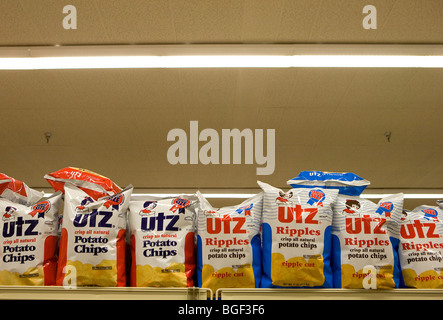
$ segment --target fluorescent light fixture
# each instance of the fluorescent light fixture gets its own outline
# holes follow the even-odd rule
[[[31,70],[64,69],[151,68],[298,68],[306,67],[357,68],[443,68],[443,46],[437,45],[286,45],[182,45],[157,46],[76,46],[32,47],[28,48],[16,47],[10,47],[0,48],[0,70]]]
[[[340,55],[300,55],[296,56],[119,56],[107,57],[103,56],[85,57],[57,57],[35,58],[0,58],[0,70],[35,70],[58,69],[108,69],[131,68],[289,68],[293,67],[297,68],[308,67],[315,68],[319,67],[330,68],[443,68],[443,56],[386,56]]]

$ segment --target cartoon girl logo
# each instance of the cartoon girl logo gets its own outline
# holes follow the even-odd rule
[[[343,214],[353,214],[357,212],[360,208],[361,206],[359,201],[351,199],[347,199],[345,205],[346,205],[346,209],[343,210]]]
[[[5,212],[2,217],[3,222],[4,221],[7,221],[14,220],[14,216],[13,213],[18,210],[17,209],[11,206],[7,206],[5,210]]]
[[[283,193],[285,192],[280,191],[278,196],[275,201],[278,204],[291,204],[290,198],[291,199],[293,197],[293,193],[292,191],[288,193]]]
[[[155,211],[153,210],[157,205],[157,201],[145,201],[145,202],[143,205],[144,208],[141,210],[140,210],[139,214],[143,216],[151,214],[155,214]]]
[[[82,200],[80,205],[75,208],[77,209],[75,209],[77,213],[88,214],[86,213],[91,213],[92,210],[89,207],[88,209],[88,205],[94,202],[94,201],[91,197],[87,196],[85,196],[83,200]]]

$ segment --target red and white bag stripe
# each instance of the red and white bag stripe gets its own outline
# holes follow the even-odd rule
[[[73,167],[67,167],[52,173],[47,174],[43,177],[51,184],[55,191],[62,191],[64,194],[64,186],[66,182],[69,182],[81,189],[95,200],[100,198],[118,193],[123,190],[110,179],[94,172],[85,169],[81,169]]]

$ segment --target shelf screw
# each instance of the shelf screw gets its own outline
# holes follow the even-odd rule
[[[47,143],[49,143],[49,139],[51,138],[52,134],[51,132],[47,132],[46,131],[45,136]]]

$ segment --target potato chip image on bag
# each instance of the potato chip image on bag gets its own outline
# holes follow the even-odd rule
[[[332,287],[332,273],[330,264],[331,254],[331,235],[332,213],[331,204],[336,200],[338,189],[304,188],[295,188],[285,192],[268,184],[258,181],[258,183],[264,192],[263,213],[263,274],[261,286],[265,288],[276,287]]]
[[[133,187],[129,186],[117,194],[95,200],[82,190],[68,182],[64,187],[65,191],[65,202],[57,274],[57,285],[74,286],[104,286],[113,287],[126,285],[125,257],[126,215]]]
[[[192,287],[195,270],[195,218],[198,201],[196,195],[182,195],[175,197],[162,198],[146,196],[130,202],[129,209],[129,223],[132,261],[130,282],[133,287]]]
[[[443,289],[443,210],[438,207],[422,205],[409,212],[397,212],[393,215],[393,219],[396,223],[398,229],[399,249],[398,247],[399,258],[402,274],[401,286],[425,289]]]
[[[55,285],[56,268],[57,266],[56,251],[58,239],[57,233],[58,227],[58,214],[61,203],[62,192],[57,192],[51,196],[31,206],[15,203],[5,199],[0,199],[0,229],[2,232],[0,239],[0,285],[11,285],[46,286]]]
[[[390,289],[398,287],[400,274],[399,270],[397,253],[398,243],[396,227],[392,217],[401,213],[403,209],[403,194],[395,194],[384,198],[376,204],[369,200],[354,196],[339,195],[333,206],[333,213],[332,246],[333,250],[332,265],[334,276],[334,288],[360,289]]]
[[[260,228],[263,197],[262,193],[256,195],[236,206],[225,207],[217,209],[212,207],[200,192],[196,192],[200,202],[200,207],[198,211],[197,230],[197,275],[198,287],[209,288],[214,292],[220,288],[250,288],[259,287],[261,276],[261,247]]]

